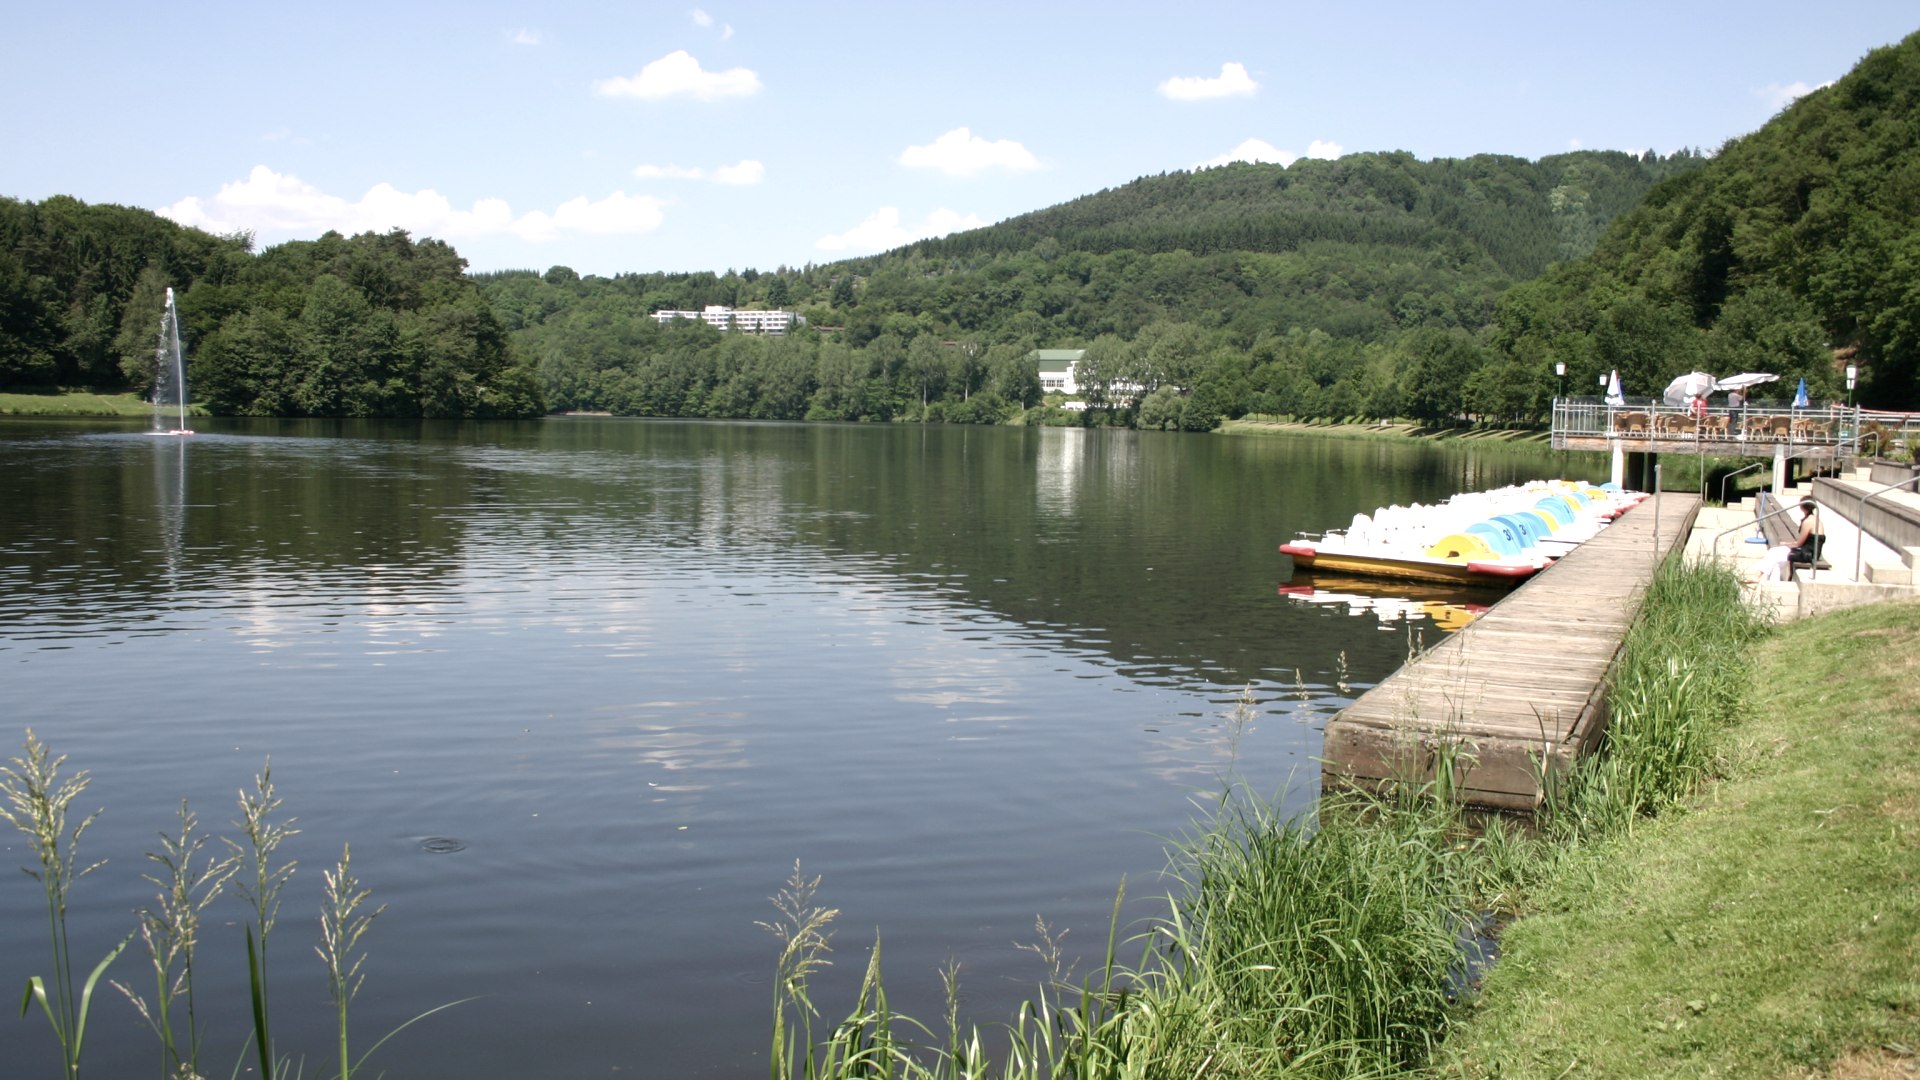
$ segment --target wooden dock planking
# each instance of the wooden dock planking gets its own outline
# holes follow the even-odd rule
[[[1598,743],[1607,721],[1606,684],[1655,566],[1681,548],[1700,505],[1698,496],[1670,493],[1643,503],[1502,600],[1476,622],[1417,657],[1363,695],[1326,725],[1322,785],[1373,787],[1393,779],[1431,780],[1440,747],[1459,747],[1457,789],[1470,804],[1526,812],[1539,806],[1542,776],[1562,770]]]

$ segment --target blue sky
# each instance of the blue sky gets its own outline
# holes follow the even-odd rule
[[[996,221],[1150,175],[1236,157],[1276,160],[1398,149],[1426,158],[1493,152],[1535,158],[1572,149],[1708,149],[1761,126],[1795,94],[1842,76],[1864,53],[1920,29],[1920,9],[1902,2],[1545,4],[1541,3],[968,3],[411,3],[45,4],[17,7],[0,28],[0,195],[36,201],[56,194],[149,208],[212,230],[251,229],[259,245],[394,226],[452,242],[477,270],[568,265],[583,273],[792,267],[880,250],[915,238]]]

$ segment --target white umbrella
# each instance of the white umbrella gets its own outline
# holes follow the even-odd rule
[[[1696,371],[1675,379],[1667,386],[1662,396],[1666,404],[1678,406],[1688,404],[1692,399],[1705,396],[1714,390],[1717,380],[1708,373]]]
[[[1720,392],[1746,388],[1755,385],[1767,382],[1775,381],[1780,377],[1776,374],[1768,373],[1747,372],[1717,380],[1713,390]]]
[[[1605,399],[1607,404],[1615,406],[1624,405],[1624,397],[1619,377],[1616,368],[1611,374]]]

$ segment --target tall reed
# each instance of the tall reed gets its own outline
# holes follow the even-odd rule
[[[1601,752],[1588,757],[1552,788],[1545,818],[1551,834],[1565,841],[1631,829],[1637,820],[1659,813],[1689,796],[1718,769],[1712,751],[1714,733],[1737,718],[1746,689],[1745,647],[1768,631],[1765,622],[1743,601],[1737,576],[1724,566],[1673,562],[1665,563],[1650,582],[1639,619],[1626,637],[1610,694],[1610,719]]]
[[[810,983],[814,973],[832,962],[824,957],[830,950],[830,925],[839,911],[812,903],[821,878],[806,879],[797,861],[784,887],[771,899],[780,917],[774,921],[755,923],[780,939],[782,947],[775,966],[774,1024],[769,1059],[771,1080],[818,1076],[812,1022],[819,1015],[811,1000]]]
[[[1462,840],[1458,815],[1429,797],[1332,805],[1316,816],[1287,818],[1264,801],[1232,791],[1173,851],[1175,886],[1164,913],[1124,940],[1120,920],[1124,889],[1117,895],[1102,963],[1077,983],[1063,968],[1060,940],[1040,924],[1046,978],[1005,1028],[1008,1041],[998,1075],[1014,1080],[1125,1077],[1343,1077],[1387,1075],[1419,1065],[1444,1032],[1460,959],[1459,938],[1472,908],[1466,864],[1472,845]],[[789,1019],[794,1010],[812,1016],[812,1001],[789,975],[822,950],[799,947],[824,912],[810,901],[819,881],[795,876],[781,897],[783,953],[777,969],[787,981],[776,994],[774,1080],[883,1076],[948,1080],[986,1075],[991,1069],[978,1029],[962,1034],[957,1016],[957,975],[945,971],[948,1005],[943,1042],[914,1043],[926,1027],[887,1008],[876,947],[854,1010],[815,1051],[810,1025]],[[1123,945],[1139,949],[1135,963],[1120,961]]]
[[[163,872],[144,876],[159,888],[155,906],[138,912],[138,932],[145,945],[156,984],[152,1003],[124,983],[112,984],[126,996],[162,1043],[162,1074],[169,1077],[198,1077],[203,1030],[196,1013],[193,974],[203,911],[216,899],[239,866],[233,855],[217,860],[202,855],[209,837],[199,830],[198,820],[183,800],[178,812],[179,835],[161,834],[161,850],[147,855]],[[175,1002],[184,1002],[185,1046],[181,1045],[173,1010]]]
[[[241,789],[239,796],[241,819],[236,823],[246,843],[225,839],[242,871],[236,874],[236,887],[253,909],[253,917],[245,930],[254,1042],[262,1080],[273,1080],[277,1070],[268,1003],[268,942],[278,916],[281,890],[297,869],[293,859],[276,865],[277,851],[287,838],[298,834],[293,818],[277,819],[282,803],[273,786],[270,757],[255,778],[252,790]]]
[[[350,848],[343,846],[343,854],[332,870],[323,871],[324,889],[321,920],[322,942],[316,949],[327,971],[330,995],[335,1006],[339,1065],[338,1080],[350,1080],[355,1065],[349,1055],[348,1006],[365,979],[361,971],[365,958],[359,942],[376,918],[387,909],[384,904],[370,912],[362,909],[372,893],[351,873]]]
[[[22,868],[42,885],[46,903],[54,985],[50,992],[42,976],[30,976],[22,1003],[23,1013],[36,1001],[51,1024],[62,1051],[64,1074],[71,1080],[78,1075],[93,993],[102,974],[131,940],[131,935],[108,952],[79,987],[75,985],[67,922],[67,901],[74,883],[102,864],[78,865],[77,850],[80,837],[98,816],[98,810],[68,828],[68,813],[72,803],[87,788],[91,777],[84,769],[62,780],[58,774],[67,757],[52,757],[30,728],[25,735],[25,756],[11,758],[11,767],[0,767],[0,816],[25,835],[39,866]]]
[[[30,977],[23,1012],[37,999],[62,1048],[65,1076],[77,1077],[94,989],[109,965],[137,935],[145,942],[154,978],[154,998],[150,1001],[126,984],[114,982],[162,1043],[161,1074],[169,1080],[199,1080],[204,1033],[195,1004],[194,973],[204,911],[232,884],[253,910],[245,932],[253,1026],[251,1036],[261,1077],[300,1076],[301,1064],[279,1056],[269,1027],[267,947],[279,915],[282,890],[295,871],[295,862],[278,858],[281,845],[296,833],[292,818],[282,818],[269,762],[239,797],[243,843],[223,838],[229,854],[217,860],[207,853],[209,838],[184,800],[178,809],[179,833],[161,833],[161,850],[147,855],[160,870],[143,876],[160,889],[154,905],[137,913],[137,927],[76,987],[67,930],[67,899],[74,882],[102,864],[79,865],[76,858],[77,843],[99,812],[68,826],[70,806],[90,783],[85,770],[61,778],[64,757],[55,758],[29,729],[25,753],[0,770],[0,817],[26,834],[39,866],[24,869],[44,887],[54,965],[52,989],[41,976]],[[419,1014],[389,1031],[356,1059],[350,1057],[348,1010],[363,981],[364,935],[386,906],[368,909],[371,892],[352,872],[349,847],[331,870],[324,871],[319,956],[326,969],[334,1010],[338,1080],[349,1080],[383,1044],[422,1019],[474,998],[452,1001]],[[825,944],[817,927],[801,936],[801,951]],[[879,993],[877,958],[872,976],[874,993]]]

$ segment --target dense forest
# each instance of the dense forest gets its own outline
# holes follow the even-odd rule
[[[1651,393],[1685,371],[1772,371],[1837,397],[1837,357],[1860,363],[1864,403],[1912,408],[1920,386],[1920,34],[1870,54],[1846,77],[1795,102],[1765,127],[1708,155],[1578,152],[1531,161],[1494,155],[1425,161],[1397,152],[1161,174],[982,228],[834,264],[742,271],[581,276],[566,267],[469,275],[451,246],[397,232],[284,244],[255,255],[245,237],[212,237],[139,211],[57,198],[36,204],[0,199],[0,386],[148,385],[161,291],[179,290],[196,397],[218,412],[284,415],[513,416],[550,409],[725,418],[1115,423],[1203,430],[1243,413],[1525,422],[1543,417],[1560,361],[1576,394],[1617,369],[1630,393]],[[784,338],[725,333],[697,323],[656,324],[652,312],[712,305],[799,310],[810,325]],[[1031,351],[1084,347],[1085,414],[1046,409]]]
[[[639,274],[583,279],[565,268],[481,276],[488,297],[536,365],[551,404],[558,408],[685,416],[845,419],[916,418],[994,422],[1037,404],[1040,387],[1027,355],[1033,348],[1086,347],[1081,374],[1096,408],[1084,420],[1204,429],[1242,412],[1450,416],[1465,409],[1504,421],[1537,417],[1554,389],[1550,375],[1530,371],[1520,378],[1492,363],[1484,345],[1500,294],[1554,262],[1588,252],[1610,220],[1634,206],[1659,179],[1699,168],[1701,156],[1583,152],[1534,161],[1492,156],[1422,162],[1400,152],[1163,174],[991,226],[862,259],[765,273]],[[787,340],[744,341],[695,326],[654,327],[647,312],[709,305],[797,308],[816,330]],[[1426,389],[1435,378],[1449,383],[1448,394]]]
[[[1868,54],[1847,76],[1796,101],[1761,130],[1727,143],[1707,166],[1663,183],[1607,232],[1590,258],[1561,265],[1505,294],[1498,308],[1493,348],[1536,365],[1563,359],[1589,386],[1598,372],[1617,368],[1630,391],[1662,387],[1670,377],[1696,368],[1721,373],[1753,369],[1805,377],[1816,395],[1840,396],[1837,356],[1859,363],[1863,403],[1898,409],[1920,409],[1920,33]]]
[[[490,417],[539,415],[545,408],[531,369],[515,362],[508,335],[450,245],[397,232],[282,244],[255,256],[247,237],[218,237],[180,226],[146,211],[58,197],[35,204],[0,198],[0,386],[18,389],[84,385],[151,389],[165,289],[173,287],[190,356],[189,383],[195,398],[217,413],[295,416]]]

